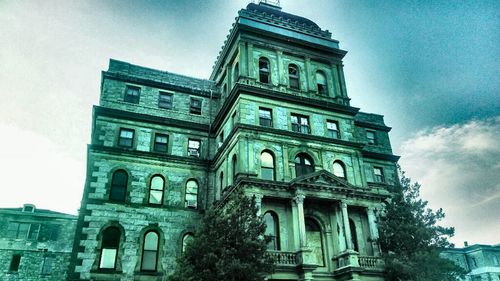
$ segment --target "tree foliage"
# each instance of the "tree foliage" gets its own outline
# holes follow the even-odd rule
[[[187,246],[184,252],[178,260],[177,268],[169,280],[174,281],[262,281],[267,273],[272,270],[272,262],[266,255],[267,239],[264,235],[266,226],[262,218],[257,215],[257,209],[254,198],[250,198],[244,195],[242,191],[235,191],[223,207],[219,208],[212,208],[207,211],[193,240]]]
[[[449,260],[439,256],[439,248],[454,246],[447,240],[454,235],[454,227],[443,227],[436,224],[446,216],[441,208],[435,212],[427,206],[428,202],[420,198],[420,184],[414,183],[399,169],[400,175],[400,184],[394,191],[394,196],[386,205],[385,212],[379,222],[379,242],[384,253],[383,255],[386,265],[386,280],[393,281],[442,281],[451,280],[455,281],[457,277],[463,276],[464,270]]]

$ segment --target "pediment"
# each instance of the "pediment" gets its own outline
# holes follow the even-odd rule
[[[298,177],[291,181],[291,185],[315,185],[319,187],[323,187],[328,186],[332,187],[351,188],[355,188],[342,178],[340,178],[329,172],[325,170],[321,170],[316,172],[306,175]]]

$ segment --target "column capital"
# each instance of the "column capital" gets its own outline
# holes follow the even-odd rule
[[[255,198],[256,203],[260,203],[262,202],[262,198],[265,197],[261,194],[255,193],[253,193],[250,195],[254,198]]]
[[[348,202],[342,201],[341,200],[340,205],[342,209],[347,209],[348,204],[346,203]]]
[[[296,192],[296,193],[293,199],[295,202],[295,203],[299,204],[303,204],[305,197],[306,197],[304,193],[302,192]]]

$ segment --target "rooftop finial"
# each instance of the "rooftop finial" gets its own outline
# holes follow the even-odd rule
[[[267,5],[268,6],[282,10],[281,9],[280,4],[280,0],[258,0],[259,4]]]

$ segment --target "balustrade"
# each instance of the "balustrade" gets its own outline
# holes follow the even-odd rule
[[[297,259],[297,253],[293,252],[275,251],[267,251],[267,255],[273,260],[275,265],[293,265],[293,266],[298,264]]]

